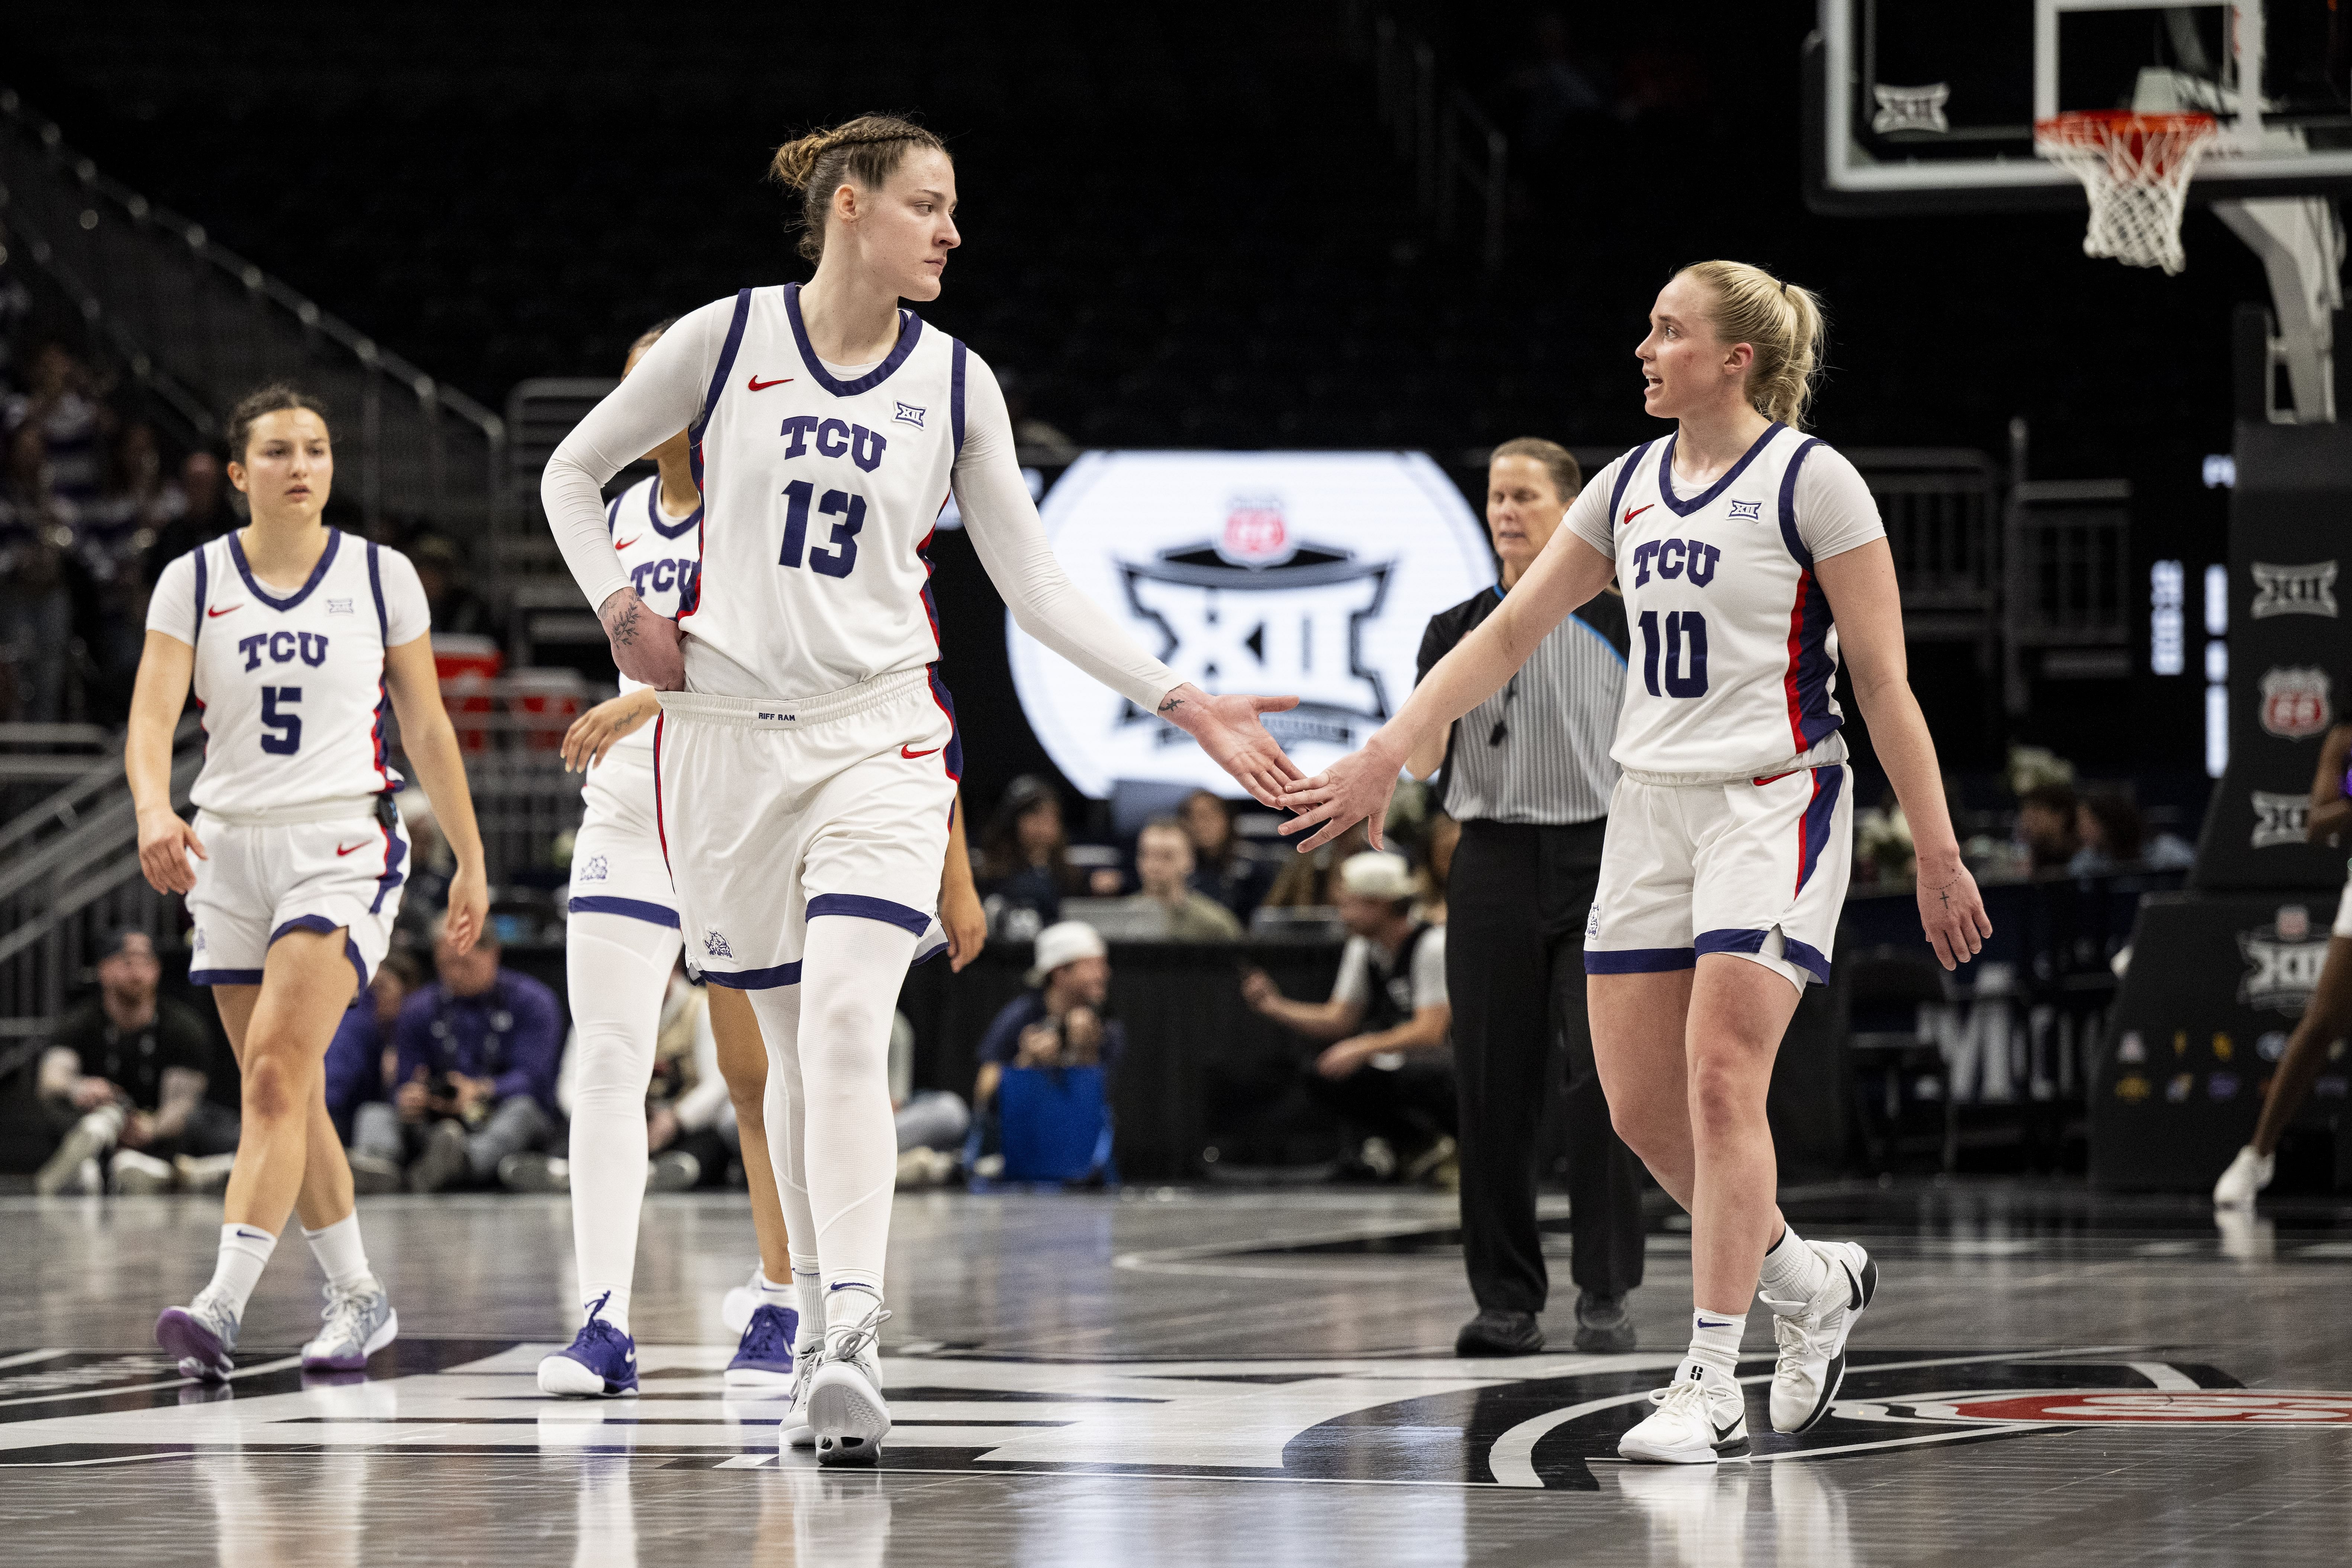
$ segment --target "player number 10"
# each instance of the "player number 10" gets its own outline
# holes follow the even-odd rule
[[[1707,637],[1704,616],[1698,611],[1668,612],[1664,617],[1664,695],[1679,699],[1701,698],[1707,689]],[[1637,619],[1643,644],[1643,681],[1651,696],[1661,696],[1661,640],[1658,611],[1643,611]]]
[[[863,526],[866,507],[864,498],[834,489],[816,499],[812,482],[802,479],[786,485],[782,492],[787,500],[787,513],[779,564],[791,568],[802,567],[812,506],[819,515],[839,519],[832,523],[830,544],[804,551],[807,568],[834,578],[846,578],[857,559],[856,540]]]

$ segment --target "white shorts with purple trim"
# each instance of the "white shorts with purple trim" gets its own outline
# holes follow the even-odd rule
[[[656,825],[654,756],[650,747],[615,747],[589,770],[583,787],[583,817],[575,837],[568,901],[569,914],[598,913],[620,916],[674,930],[679,927],[677,896]]]
[[[954,729],[924,669],[874,678],[845,690],[806,700],[736,699],[665,691],[656,737],[659,828],[677,900],[687,957],[707,982],[737,989],[761,989],[799,984],[806,923],[833,915],[881,921],[916,935],[918,963],[945,945],[935,919],[956,782],[947,768]]]
[[[1588,975],[1691,970],[1703,953],[1728,953],[1771,967],[1799,986],[1828,981],[1833,942],[1851,872],[1852,834],[1851,768],[1841,762],[1738,782],[1665,785],[1621,777],[1612,794],[1598,891],[1587,924],[1584,956]]]
[[[193,826],[209,858],[194,861],[196,885],[185,900],[194,922],[190,982],[197,985],[260,984],[268,948],[292,931],[345,931],[345,952],[363,989],[388,951],[408,863],[409,842],[403,829],[379,821],[370,803],[362,802],[312,816],[312,820],[233,818],[201,810]]]

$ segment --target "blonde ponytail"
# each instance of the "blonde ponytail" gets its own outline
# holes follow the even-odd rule
[[[1767,418],[1801,430],[1823,367],[1826,343],[1825,315],[1819,298],[1807,289],[1780,280],[1760,268],[1727,260],[1708,260],[1685,268],[1680,274],[1709,287],[1715,297],[1708,321],[1723,344],[1749,343],[1755,356],[1745,384],[1750,404]]]
[[[778,147],[772,159],[770,175],[802,197],[800,254],[813,265],[821,260],[833,194],[844,182],[877,189],[887,181],[910,149],[947,150],[936,133],[895,115],[866,114],[829,129],[810,133]]]

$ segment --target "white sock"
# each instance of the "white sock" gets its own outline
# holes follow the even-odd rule
[[[626,1289],[608,1288],[595,1295],[584,1297],[583,1303],[583,1322],[591,1319],[600,1319],[623,1334],[631,1333],[629,1317],[630,1292]]]
[[[1763,1258],[1759,1289],[1770,1302],[1801,1303],[1808,1301],[1824,1287],[1828,1278],[1828,1264],[1800,1237],[1791,1226],[1784,1226],[1783,1234]]]
[[[790,1279],[790,1269],[786,1283],[779,1284],[770,1280],[762,1270],[755,1277],[754,1287],[758,1296],[757,1305],[773,1307],[796,1312],[800,1311],[800,1300],[797,1288]]]
[[[679,931],[617,914],[584,912],[571,918],[565,937],[570,1004],[576,1028],[577,1074],[568,1149],[572,1221],[580,1296],[588,1303],[610,1292],[613,1301],[600,1315],[625,1333],[647,1166],[645,1100],[654,1059],[661,1007],[681,942]]]
[[[1735,1316],[1701,1310],[1694,1311],[1692,1339],[1685,1361],[1713,1369],[1727,1378],[1735,1377],[1739,1350],[1747,1321],[1745,1314]]]
[[[316,1230],[305,1229],[303,1235],[313,1255],[326,1275],[331,1285],[339,1290],[350,1291],[374,1281],[364,1247],[355,1210],[342,1220]]]
[[[793,1254],[791,1258],[793,1286],[798,1313],[797,1349],[817,1345],[823,1339],[825,1321],[825,1308],[818,1259],[814,1256]]]
[[[272,1253],[278,1237],[252,1225],[223,1224],[215,1274],[202,1294],[225,1302],[241,1321],[250,1295]]]
[[[881,1300],[878,1286],[857,1283],[837,1283],[829,1286],[825,1293],[826,1331],[828,1338],[835,1333],[863,1325]]]

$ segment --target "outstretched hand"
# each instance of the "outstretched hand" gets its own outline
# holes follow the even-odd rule
[[[1303,854],[1331,842],[1358,822],[1364,822],[1371,848],[1383,848],[1381,831],[1403,761],[1377,731],[1361,750],[1340,759],[1319,773],[1293,786],[1279,803],[1298,815],[1278,828],[1285,837],[1314,831],[1298,847]]]
[[[634,589],[624,587],[608,597],[599,610],[599,619],[607,633],[616,667],[631,679],[657,690],[680,690],[684,684],[682,649],[677,623],[648,609]]]
[[[1955,862],[1948,869],[1932,870],[1921,865],[1916,879],[1916,898],[1927,939],[1947,971],[1973,959],[1994,931],[1974,879],[1964,864]]]
[[[1304,779],[1304,772],[1285,752],[1261,722],[1261,714],[1288,710],[1298,705],[1297,697],[1211,696],[1189,682],[1166,692],[1158,708],[1159,714],[1193,737],[1208,755],[1246,789],[1258,803],[1273,809],[1283,805],[1285,792]]]

